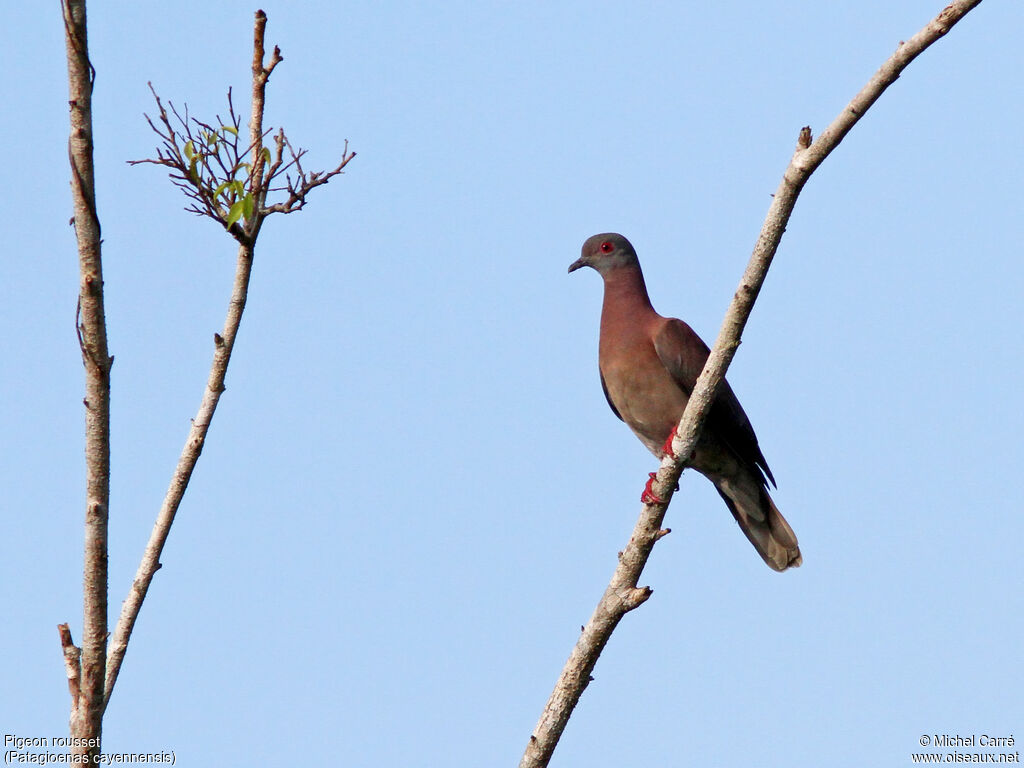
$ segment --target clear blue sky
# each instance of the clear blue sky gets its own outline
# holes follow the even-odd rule
[[[601,286],[595,273],[565,274],[587,235],[619,230],[637,246],[656,308],[713,339],[802,125],[821,131],[899,43],[939,12],[941,0],[746,3],[271,3],[268,37],[286,57],[271,79],[267,120],[309,151],[309,167],[335,165],[347,138],[359,154],[346,175],[314,193],[305,213],[268,220],[259,243],[250,299],[222,403],[134,636],[105,723],[105,747],[112,752],[172,750],[182,766],[266,764],[368,766],[514,766],[567,655],[602,591],[639,512],[639,491],[656,462],[606,407],[595,368]],[[922,733],[1024,735],[1022,393],[1024,105],[1024,4],[989,0],[911,66],[806,186],[729,375],[780,484],[775,499],[799,535],[805,566],[781,575],[769,570],[746,541],[709,483],[687,473],[645,577],[655,596],[619,626],[557,751],[554,766],[907,766]],[[98,179],[113,377],[111,619],[116,619],[197,404],[226,306],[236,249],[211,222],[189,216],[160,168],[126,166],[156,145],[141,114],[154,108],[145,82],[202,117],[224,111],[227,85],[245,105],[254,4],[184,0],[169,7],[130,2],[90,5]],[[1,6],[5,154],[2,408],[4,541],[0,577],[5,616],[0,730],[24,736],[65,734],[69,707],[56,626],[66,620],[81,639],[82,369],[74,329],[77,270],[68,186],[66,67],[57,0]]]

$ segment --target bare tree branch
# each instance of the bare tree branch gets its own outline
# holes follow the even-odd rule
[[[213,125],[190,116],[186,107],[184,118],[169,102],[170,109],[179,127],[175,127],[158,95],[153,91],[159,112],[157,121],[145,118],[163,142],[154,159],[133,162],[168,166],[171,179],[194,202],[187,210],[217,220],[239,243],[235,276],[223,332],[214,334],[214,354],[206,387],[135,577],[111,640],[104,692],[104,706],[110,700],[137,618],[155,573],[161,566],[159,558],[203,447],[224,386],[225,377],[247,299],[256,241],[264,219],[273,212],[287,213],[301,208],[309,191],[340,172],[355,155],[345,150],[340,166],[328,174],[304,174],[300,169],[298,180],[286,188],[289,196],[283,203],[266,208],[266,199],[275,178],[294,164],[297,168],[304,150],[292,151],[282,128],[275,137],[276,154],[264,149],[263,140],[272,132],[263,128],[267,79],[283,59],[276,45],[269,62],[264,66],[264,39],[267,17],[261,9],[255,16],[252,74],[252,106],[248,142],[239,140],[241,121],[233,106],[232,93],[228,91],[229,119]],[[291,154],[290,162],[283,157],[286,146]]]
[[[154,575],[161,566],[159,559],[173,522],[205,443],[206,437],[221,395],[225,391],[224,380],[246,302],[253,260],[253,246],[242,244],[239,248],[235,277],[223,333],[214,335],[214,355],[208,380],[201,402],[178,462],[129,593],[122,606],[122,611],[111,640],[104,697],[105,703],[109,701],[120,670],[130,637]]]
[[[590,680],[598,658],[621,618],[651,597],[651,588],[636,586],[655,543],[667,532],[661,525],[680,476],[699,439],[701,427],[720,384],[740,342],[740,337],[799,195],[808,178],[908,64],[982,1],[960,0],[947,7],[911,39],[903,43],[837,117],[812,144],[810,128],[802,128],[794,154],[774,196],[752,256],[728,310],[714,346],[678,426],[671,450],[678,459],[667,456],[662,460],[652,490],[663,502],[645,505],[607,589],[582,632],[560,676],[522,757],[519,768],[546,767],[574,708]]]
[[[74,747],[74,755],[98,756],[102,726],[104,673],[106,665],[107,606],[107,554],[110,457],[109,406],[110,372],[113,358],[109,357],[104,311],[100,224],[97,209],[94,177],[91,100],[95,71],[89,60],[85,0],[62,0],[69,82],[70,129],[69,154],[75,231],[78,245],[80,284],[76,325],[85,371],[86,498],[83,597],[83,640],[80,654],[74,653],[76,670],[72,670],[70,631],[61,633],[72,697],[71,735],[95,743],[96,747]]]

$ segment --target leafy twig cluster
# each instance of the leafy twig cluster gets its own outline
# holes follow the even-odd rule
[[[156,157],[128,162],[133,165],[147,163],[166,166],[171,169],[170,178],[192,201],[185,210],[217,221],[242,244],[252,242],[263,218],[273,213],[290,213],[304,207],[308,193],[342,172],[357,153],[349,152],[346,140],[341,162],[334,170],[307,172],[301,164],[306,150],[293,148],[282,128],[272,136],[274,149],[263,145],[263,140],[273,133],[273,128],[264,132],[254,141],[245,141],[240,135],[241,119],[234,109],[231,90],[228,91],[228,120],[223,120],[218,114],[213,124],[191,116],[186,105],[182,116],[172,102],[167,102],[170,113],[150,83],[159,112],[157,121],[145,116],[151,128],[163,140]],[[284,193],[276,203],[268,200],[273,193]]]

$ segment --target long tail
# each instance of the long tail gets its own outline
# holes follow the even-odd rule
[[[746,483],[734,484],[728,481],[716,482],[716,487],[742,530],[769,567],[779,572],[802,565],[802,558],[795,533],[775,505],[765,488],[761,484],[755,491]]]

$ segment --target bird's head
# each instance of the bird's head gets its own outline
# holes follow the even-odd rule
[[[569,273],[585,266],[592,267],[605,277],[609,272],[625,267],[638,267],[638,258],[632,245],[625,237],[616,233],[604,233],[595,235],[587,239],[582,246],[581,257],[571,264],[568,269]]]

